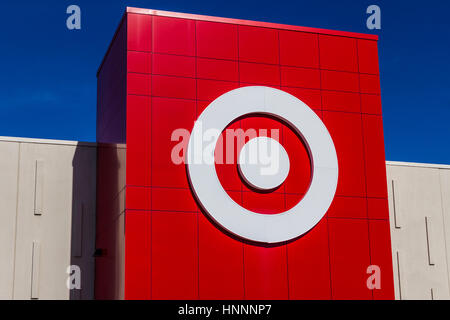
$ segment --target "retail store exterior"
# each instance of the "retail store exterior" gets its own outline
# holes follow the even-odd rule
[[[6,257],[1,263],[1,298],[182,299],[444,299],[450,298],[448,265],[450,228],[450,175],[448,167],[388,162],[386,169],[376,36],[258,22],[128,8],[122,19],[98,72],[97,144],[13,138],[0,138],[0,152],[11,156],[1,158],[0,171],[7,173],[0,183],[0,196],[8,214],[1,216]],[[276,173],[262,176],[238,160],[240,152],[256,141],[267,141],[285,155]],[[189,161],[187,155],[199,154],[195,144],[207,128],[220,130],[210,150],[201,149],[201,154],[212,157],[214,163]],[[81,268],[82,290],[66,288],[67,268],[75,265]],[[228,157],[230,140],[234,154]],[[231,161],[221,162],[220,154]]]

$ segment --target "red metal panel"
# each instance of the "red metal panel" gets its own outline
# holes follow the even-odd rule
[[[367,201],[365,197],[346,197],[336,196],[333,201],[333,202],[328,210],[327,214],[329,218],[363,218],[363,219],[367,218]]]
[[[364,160],[363,149],[362,132],[361,115],[357,114],[338,112],[331,112],[323,111],[323,120],[329,131],[336,147],[339,167],[339,175],[337,191],[336,195],[349,196],[365,196],[365,183]]]
[[[206,108],[211,102],[212,101],[198,100],[196,102],[196,109],[197,107],[196,113],[197,118]],[[218,144],[220,141],[219,139],[219,141]]]
[[[356,39],[352,38],[342,37],[323,35],[319,35],[320,61],[320,66],[322,69],[343,71],[354,72],[358,72],[357,48],[356,43]]]
[[[328,90],[339,91],[355,92],[359,92],[359,85],[358,74],[354,73],[334,71],[330,71],[322,70],[321,73],[321,77],[322,89]]]
[[[184,77],[195,77],[195,58],[191,57],[163,54],[154,54],[152,55],[153,74],[156,75],[177,76]]]
[[[393,300],[395,297],[394,289],[393,272],[390,235],[389,220],[369,220],[370,231],[371,259],[372,265],[380,266],[381,288],[373,290],[373,296],[375,300]],[[387,199],[383,201],[387,203]]]
[[[379,73],[378,56],[377,42],[370,40],[365,40],[357,39],[358,49],[359,71],[361,73],[377,74]]]
[[[382,117],[373,115],[363,115],[364,135],[364,141],[366,160],[367,195],[370,197],[387,198],[387,186],[386,171],[384,147],[383,124]]]
[[[280,82],[280,73],[279,66],[274,65],[270,65],[251,63],[240,62],[239,67],[240,81],[243,83],[274,86],[279,86]]]
[[[127,186],[126,189],[126,209],[145,210],[151,210],[151,189],[147,187],[139,187]]]
[[[227,194],[229,195],[231,199],[237,203],[242,206],[243,205],[242,200],[242,192],[240,191],[228,191],[227,189]],[[222,231],[224,231],[223,228]]]
[[[236,164],[216,164],[216,171],[220,182],[223,187],[226,191],[240,191],[242,188],[242,181],[239,176]]]
[[[190,131],[194,123],[196,103],[193,101],[179,99],[157,98],[152,98],[152,153],[153,157],[152,162],[152,186],[165,187],[173,187],[189,189],[189,187],[186,175],[186,170],[184,164],[176,164],[171,160],[172,148],[180,141],[171,141],[173,131],[177,129],[184,129]]]
[[[389,220],[389,208],[387,199],[369,198],[367,199],[368,203],[368,215],[369,219],[380,219]]]
[[[149,186],[151,183],[151,171],[149,165],[151,158],[151,132],[150,128],[151,118],[151,97],[143,96],[127,95],[127,160],[126,162],[127,166],[126,183],[129,185],[136,185]]]
[[[152,17],[147,15],[135,14],[131,13],[127,15],[127,46],[128,50],[137,51],[144,51],[148,52],[151,51],[151,33]]]
[[[181,19],[166,17],[155,16],[153,19],[153,50],[157,53],[162,53],[193,56],[195,54],[195,22],[191,20]]]
[[[281,30],[279,31],[280,53],[280,62],[282,65],[302,67],[319,68],[318,39],[317,34],[309,33]]]
[[[366,283],[368,278],[367,269],[370,264],[369,239],[368,230],[368,220],[346,219],[335,219],[329,218],[330,255],[331,269],[332,298],[337,300],[346,299],[372,299],[372,293],[368,288]]]
[[[361,94],[361,109],[362,113],[372,114],[381,115],[382,113],[381,101],[381,97],[378,95],[365,94]]]
[[[285,194],[286,210],[287,210],[298,204],[301,199],[303,198],[304,194]]]
[[[128,73],[127,76],[127,93],[129,94],[140,95],[150,95],[151,89],[151,76],[147,74],[133,73]]]
[[[197,58],[197,77],[205,79],[219,80],[238,81],[239,79],[238,66],[238,62],[233,61],[213,59]]]
[[[150,247],[151,215],[151,211],[137,211],[127,210],[125,218],[126,219],[125,240],[125,299],[138,300],[151,299],[151,252]]]
[[[170,98],[185,99],[196,99],[196,83],[195,79],[191,78],[178,77],[166,76],[152,75],[152,88],[153,96],[158,97]]]
[[[243,242],[232,238],[215,225],[210,222],[204,215],[199,214],[199,293],[200,299],[244,299],[244,278],[243,255]],[[240,197],[240,192],[232,192],[238,197]]]
[[[239,87],[239,84],[236,82],[210,80],[199,79],[197,82],[197,99],[200,100],[212,101],[224,93]]]
[[[238,30],[239,32],[239,59],[243,61],[274,64],[279,64],[279,59],[278,32],[274,29],[263,28],[247,26],[239,26]]]
[[[279,213],[285,211],[285,199],[284,194],[280,193],[275,193],[265,194],[260,196],[255,192],[251,192],[247,191],[243,193],[243,205],[251,211],[260,213],[265,214],[272,214]]]
[[[197,56],[219,59],[226,59],[237,60],[238,54],[238,41],[237,26],[228,24],[219,23],[202,21],[198,21],[196,24]]]
[[[152,188],[151,192],[152,198],[152,202],[151,206],[152,210],[171,211],[177,211],[192,212],[197,211],[197,205],[189,189],[165,188]]]
[[[376,75],[360,74],[360,91],[361,93],[372,94],[380,94],[380,83],[379,76]]]
[[[298,87],[314,89],[319,89],[321,80],[320,79],[320,73],[318,69],[314,69],[291,67],[281,67],[281,82],[283,86],[294,87]]]
[[[127,70],[128,72],[141,73],[151,73],[151,54],[146,52],[128,51],[127,56]]]
[[[287,264],[286,245],[271,247],[256,246],[249,244],[244,244],[244,263],[245,271],[244,275],[245,281],[245,299],[253,300],[264,299],[278,300],[279,299],[288,299],[288,287]]]
[[[329,91],[322,92],[322,96],[323,110],[332,111],[354,112],[361,113],[360,95],[356,93],[343,92]]]
[[[197,213],[163,212],[152,211],[152,299],[198,299],[198,220]]]
[[[298,240],[288,244],[287,249],[289,277],[289,295],[290,299],[331,299],[330,271],[327,220],[323,218],[316,227]]]
[[[316,89],[294,88],[296,87],[282,87],[281,89],[286,92],[287,92],[301,100],[311,108],[315,110],[321,110],[322,108],[322,101],[321,94],[320,90]]]

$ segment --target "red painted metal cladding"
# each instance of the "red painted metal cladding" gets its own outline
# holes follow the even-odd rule
[[[110,50],[121,51],[126,60],[126,74],[118,75],[126,90],[122,116],[126,116],[126,178],[124,280],[124,297],[130,299],[394,299],[384,159],[384,149],[376,36],[248,21],[128,8],[121,29],[126,36],[126,48],[112,46]],[[264,85],[284,90],[305,102],[317,113],[329,130],[336,148],[339,166],[339,178],[336,196],[327,214],[310,232],[289,242],[275,245],[263,245],[245,241],[225,231],[200,209],[192,194],[184,165],[171,161],[172,148],[180,141],[172,141],[172,132],[177,129],[192,130],[195,120],[211,101],[230,90],[249,85]],[[291,160],[291,173],[281,187],[270,193],[261,194],[246,186],[241,179],[235,164],[219,164],[216,148],[216,169],[221,183],[232,199],[242,206],[263,214],[277,214],[298,203],[307,190],[313,170],[305,144],[289,128],[275,120],[262,117],[250,117],[231,123],[230,129],[279,129],[279,142],[285,146]],[[382,287],[371,291],[367,286],[367,269],[373,263],[381,268]],[[109,86],[110,79],[99,79],[99,87]]]

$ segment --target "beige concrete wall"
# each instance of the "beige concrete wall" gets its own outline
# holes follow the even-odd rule
[[[74,142],[0,137],[0,257],[0,299],[88,299],[93,297],[94,271],[95,231],[96,172],[96,144],[86,144]],[[77,264],[81,269],[81,290],[69,290],[66,284],[68,278],[67,267]]]
[[[450,299],[450,184],[450,166],[446,166],[393,162],[387,162],[387,170],[392,244],[395,286],[397,299],[419,299],[423,300],[436,299]]]
[[[19,156],[19,144],[0,141],[0,231],[0,299],[12,299],[13,295],[14,264],[15,246],[15,240],[17,200],[17,191]]]

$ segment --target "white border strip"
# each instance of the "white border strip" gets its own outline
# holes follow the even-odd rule
[[[450,165],[438,164],[419,163],[407,162],[387,161],[386,160],[386,164],[392,166],[397,166],[416,167],[433,168],[442,169],[450,169]]]

